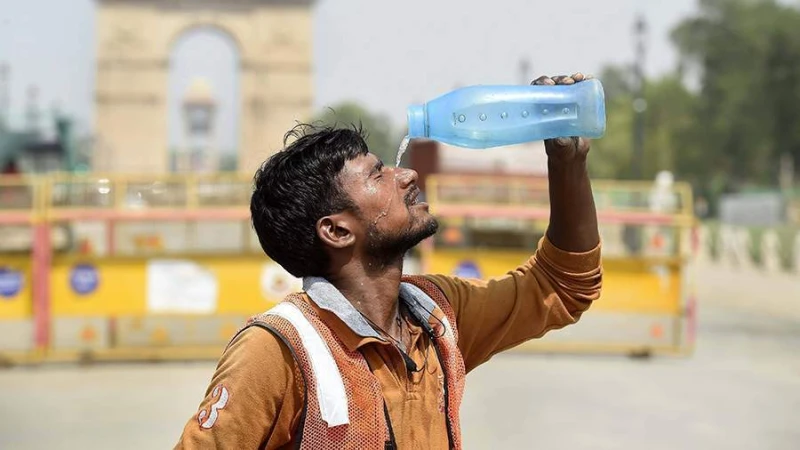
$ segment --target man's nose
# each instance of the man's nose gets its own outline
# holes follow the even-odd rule
[[[402,187],[405,188],[412,184],[417,182],[418,178],[418,174],[415,170],[411,169],[401,168],[396,168],[397,172],[396,176]]]

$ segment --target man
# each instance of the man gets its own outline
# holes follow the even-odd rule
[[[266,253],[295,276],[304,278],[304,290],[248,323],[225,350],[198,412],[187,424],[177,447],[241,449],[336,448],[371,449],[462,448],[458,412],[466,374],[499,352],[575,322],[600,294],[601,272],[597,218],[587,171],[588,140],[575,137],[547,141],[551,213],[549,229],[531,260],[501,277],[489,280],[470,280],[440,275],[416,277],[402,277],[403,254],[436,231],[438,224],[424,203],[418,201],[417,174],[412,170],[387,167],[369,151],[359,131],[327,128],[295,133],[296,140],[268,160],[256,174],[251,204],[253,226]],[[572,77],[538,78],[533,84],[573,84],[586,78],[578,73]]]

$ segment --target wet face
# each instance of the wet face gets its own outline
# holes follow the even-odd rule
[[[364,249],[368,256],[379,259],[392,259],[402,255],[424,239],[434,234],[438,227],[437,220],[428,212],[428,205],[419,199],[420,191],[416,184],[418,176],[415,171],[408,169],[387,167],[372,153],[347,162],[340,176],[340,182],[344,190],[357,207],[361,223],[357,233],[364,244]]]

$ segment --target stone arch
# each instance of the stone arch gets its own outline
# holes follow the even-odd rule
[[[167,93],[170,53],[177,39],[188,30],[200,26],[210,26],[226,32],[238,46],[240,63],[239,78],[240,106],[239,169],[250,174],[270,154],[280,148],[283,135],[295,122],[310,117],[312,104],[311,51],[311,0],[207,0],[197,1],[175,0],[99,0],[97,19],[97,68],[95,102],[95,129],[101,144],[95,158],[95,170],[113,172],[164,173],[168,171],[167,126]]]
[[[230,39],[239,55],[242,55],[243,46],[241,41],[237,35],[223,24],[218,23],[211,21],[206,22],[191,22],[186,24],[181,28],[176,29],[172,35],[168,39],[166,45],[167,54],[172,51],[184,36],[198,30],[208,29],[212,29],[221,33]]]
[[[231,150],[238,149],[241,130],[241,100],[239,87],[241,46],[236,37],[227,30],[211,24],[191,24],[180,31],[169,41],[169,61],[167,98],[169,147],[172,171],[181,171],[187,169],[184,165],[192,159],[189,155],[197,149],[196,144],[204,143],[203,154],[193,156],[201,159],[193,161],[204,171],[226,168],[230,169]],[[187,136],[183,104],[188,95],[198,98],[202,97],[204,92],[214,101],[215,109],[211,133],[199,139]],[[239,155],[233,155],[237,160]]]

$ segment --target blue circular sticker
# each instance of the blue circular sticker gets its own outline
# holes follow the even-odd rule
[[[87,264],[78,264],[72,267],[69,279],[71,288],[79,295],[86,295],[95,291],[99,284],[99,275],[97,270],[94,266]]]
[[[474,262],[470,261],[461,261],[456,267],[454,271],[454,275],[458,277],[465,278],[481,278],[481,274],[479,268]]]
[[[11,298],[15,297],[22,289],[24,277],[22,272],[6,267],[0,267],[0,297]]]

